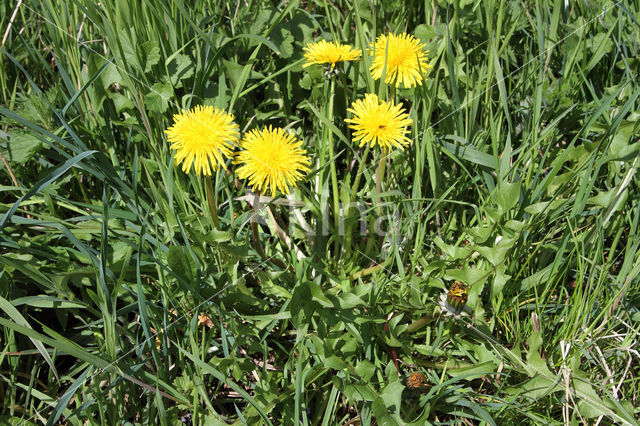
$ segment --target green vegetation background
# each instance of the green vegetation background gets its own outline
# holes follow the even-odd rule
[[[3,423],[130,424],[396,424],[637,423],[639,358],[640,193],[638,183],[640,116],[640,6],[638,1],[491,0],[377,1],[170,1],[0,0],[0,151],[8,164],[0,172],[0,418]],[[215,181],[222,230],[214,231],[206,206],[203,181],[176,169],[163,132],[179,109],[205,103],[233,111],[242,130],[270,124],[292,128],[314,159],[314,172],[292,196],[304,206],[295,211],[274,202],[270,208],[294,242],[288,246],[277,236],[268,216],[260,236],[267,257],[260,256],[251,240],[251,210],[231,174],[217,173]],[[369,92],[388,94],[388,87],[370,79],[365,61],[339,65],[332,126],[327,119],[327,81],[320,66],[302,69],[302,49],[309,41],[334,38],[364,49],[378,34],[389,32],[411,32],[427,44],[433,69],[423,87],[396,93],[413,119],[412,146],[387,157],[383,192],[375,187],[376,152],[365,159],[342,121],[351,102]],[[454,320],[441,314],[437,300],[455,279],[469,285],[468,315]],[[331,200],[328,164],[335,160],[342,206],[358,202],[365,212],[348,208],[341,224]],[[421,372],[424,386],[407,387],[408,374]],[[328,159],[325,141],[333,136],[336,156]],[[350,190],[361,163],[360,187]],[[374,228],[381,223],[385,232],[379,237]],[[198,314],[212,322],[199,325]]]

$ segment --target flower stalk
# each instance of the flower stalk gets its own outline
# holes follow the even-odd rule
[[[209,209],[213,223],[215,229],[220,230],[220,226],[217,211],[217,202],[215,194],[211,175],[205,175],[205,179],[206,195],[207,200]]]
[[[363,173],[365,163],[372,145],[367,144],[364,151],[356,173],[354,182],[352,186],[352,199],[356,196],[360,182],[361,177]]]
[[[376,183],[376,191],[378,196],[376,199],[376,203],[378,206],[378,211],[381,215],[381,204],[380,195],[383,190],[382,185],[382,181],[384,177],[386,161],[387,154],[387,151],[384,147],[379,154],[380,156],[378,160],[378,164],[376,168],[376,177],[375,175]]]
[[[335,228],[337,231],[339,224],[340,208],[336,166],[333,140],[333,133],[331,129],[327,129],[327,143],[329,152],[331,180],[332,186],[334,222]],[[330,78],[330,88],[328,108],[327,112],[329,123],[333,124],[333,111],[335,88],[335,77]]]
[[[254,247],[258,253],[262,258],[266,258],[259,236],[258,222],[257,218],[259,213],[260,197],[260,191],[257,189],[254,195],[254,199],[252,205],[253,213],[251,221],[252,238],[254,243]]]

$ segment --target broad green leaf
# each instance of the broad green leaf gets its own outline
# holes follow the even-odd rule
[[[529,348],[527,355],[527,361],[529,365],[534,370],[528,371],[530,375],[542,374],[548,377],[552,377],[556,375],[550,371],[546,363],[541,356],[539,352],[543,350],[542,343],[543,345],[542,331],[532,332],[528,340]]]
[[[115,108],[118,113],[122,113],[128,110],[135,110],[135,105],[131,99],[127,96],[120,93],[109,93],[109,97],[114,103]],[[132,117],[129,121],[132,124],[136,122]],[[126,124],[127,120],[125,118],[123,124]]]
[[[609,35],[603,32],[597,34],[593,37],[587,41],[587,47],[591,50],[591,54],[589,58],[589,61],[583,71],[585,73],[587,73],[599,63],[606,54],[610,52],[613,46],[613,42],[609,39]],[[610,33],[615,29],[611,28]]]
[[[465,140],[458,137],[450,137],[458,142],[456,145],[445,141],[441,141],[442,147],[451,154],[455,156],[476,164],[493,169],[495,168],[495,163],[492,156],[483,152],[479,151]]]
[[[37,137],[34,134],[21,131],[12,131],[8,134],[4,134],[0,133],[0,150],[6,159],[14,164],[21,165],[25,163],[33,157],[42,147],[42,141]]]
[[[123,28],[119,34],[119,40],[123,49],[124,61],[135,70],[141,74],[150,72],[153,65],[156,65],[160,59],[160,49],[155,41],[149,40],[141,42],[137,38],[133,29]]]
[[[447,244],[439,237],[435,237],[434,240],[435,244],[452,260],[463,259],[468,258],[474,251],[468,247],[461,247]]]
[[[531,402],[538,400],[549,394],[556,392],[563,391],[564,387],[561,381],[562,377],[558,376],[555,381],[549,378],[537,375],[532,378],[521,383],[515,386],[512,386],[506,389],[507,394],[521,398],[525,398]]]
[[[168,265],[172,272],[187,283],[193,283],[196,275],[196,265],[188,255],[184,247],[173,246],[169,248],[167,259]]]
[[[38,296],[27,296],[11,300],[12,305],[15,306],[25,305],[35,307],[60,309],[83,308],[87,307],[85,303],[80,301],[70,301],[54,297],[52,296],[40,295]]]
[[[271,40],[277,45],[282,58],[287,59],[291,57],[294,51],[293,44],[295,40],[293,36],[289,30],[284,28],[279,28],[272,32],[271,36]]]
[[[512,276],[505,274],[506,266],[502,265],[497,267],[495,276],[493,280],[492,286],[492,290],[493,294],[502,292],[505,285],[509,280]]]
[[[367,360],[362,360],[356,365],[355,370],[364,382],[369,382],[371,378],[375,374],[376,368],[374,364]]]
[[[145,103],[149,111],[163,113],[168,109],[168,103],[173,97],[173,89],[170,84],[160,83],[155,83],[150,89],[150,91],[146,94],[145,99]]]
[[[451,280],[457,280],[462,282],[469,286],[481,285],[481,283],[485,282],[488,277],[488,272],[471,266],[466,265],[460,269],[447,269],[444,278]]]
[[[607,208],[611,206],[611,204],[616,198],[619,188],[615,187],[607,191],[600,191],[596,196],[589,198],[587,202],[592,205],[596,205],[603,208]],[[626,197],[626,190],[622,197]]]
[[[405,387],[399,380],[394,380],[387,384],[383,389],[380,395],[381,398],[384,402],[386,407],[390,413],[399,414],[400,412],[402,398],[402,394]]]
[[[436,32],[433,26],[423,24],[419,24],[412,33],[423,42],[426,43],[430,42],[436,35]]]
[[[489,376],[495,373],[499,367],[495,362],[489,361],[472,366],[468,367],[447,369],[446,371],[448,375],[455,378],[459,378],[467,380],[475,380],[481,377],[485,376]]]
[[[506,212],[513,208],[518,202],[520,195],[521,182],[517,182],[511,183],[505,181],[505,182],[500,183],[496,190],[495,199],[498,206],[505,212]]]
[[[552,201],[546,201],[532,204],[524,208],[525,212],[533,215],[540,214],[544,212],[552,212],[566,203],[568,201],[565,199],[556,199]]]
[[[194,62],[186,55],[178,53],[166,60],[166,65],[171,85],[176,88],[182,87],[182,80],[185,80],[193,76],[194,70]]]
[[[517,242],[517,238],[506,238],[499,235],[496,239],[497,241],[493,247],[480,246],[476,246],[475,249],[487,259],[492,265],[497,266],[503,263],[506,256],[514,246]]]

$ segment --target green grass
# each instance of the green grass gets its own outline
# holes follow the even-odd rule
[[[0,54],[0,151],[7,162],[0,170],[0,421],[7,424],[137,424],[391,424],[637,424],[640,416],[638,330],[640,326],[640,190],[636,173],[640,164],[640,4],[636,1],[496,1],[345,1],[233,2],[133,1],[37,0],[18,3],[0,0],[0,37],[8,33]],[[281,224],[277,228],[263,207],[259,233],[263,255],[252,239],[250,188],[222,170],[213,177],[221,227],[216,230],[207,207],[205,181],[176,167],[164,133],[176,112],[203,103],[232,111],[242,131],[271,124],[292,129],[313,159],[312,173],[292,194],[295,210],[281,196],[268,207]],[[386,97],[395,94],[368,73],[370,58],[340,65],[333,90],[319,65],[303,69],[302,48],[310,41],[335,38],[365,50],[377,35],[391,31],[413,33],[427,45],[432,69],[422,87],[395,92],[413,119],[410,147],[386,154],[358,147],[343,120],[352,102],[370,92]],[[469,285],[468,315],[454,319],[441,314],[437,299],[456,279]],[[424,386],[415,390],[405,385],[412,372],[423,373]],[[375,188],[378,162],[385,162],[382,188]],[[197,322],[201,313],[211,319],[210,328]]]

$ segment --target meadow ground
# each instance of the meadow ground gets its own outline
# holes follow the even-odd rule
[[[640,1],[490,0],[234,1],[0,0],[0,422],[12,424],[382,424],[637,424],[639,415],[640,221]],[[311,45],[325,39],[350,46]]]

